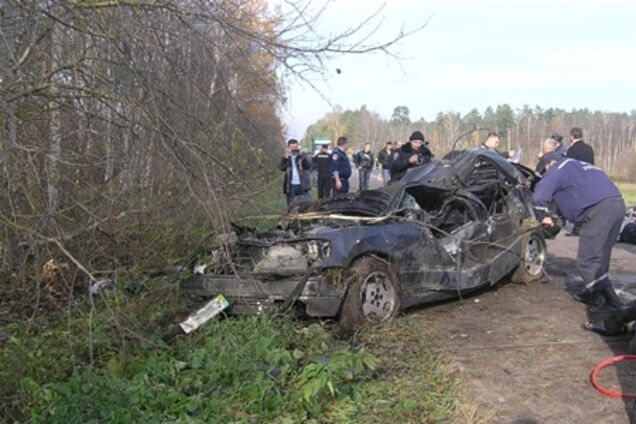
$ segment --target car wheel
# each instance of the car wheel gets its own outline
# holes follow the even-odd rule
[[[350,270],[350,274],[346,280],[349,284],[345,299],[340,313],[340,325],[344,328],[350,328],[368,322],[377,322],[389,320],[395,316],[400,310],[400,291],[398,279],[390,264],[386,261],[375,257],[365,257],[358,261]]]
[[[513,282],[528,283],[538,280],[544,275],[547,258],[547,247],[543,236],[537,232],[533,232],[523,236],[522,241],[521,260],[519,266],[514,273],[511,279]]]

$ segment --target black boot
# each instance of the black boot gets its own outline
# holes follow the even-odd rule
[[[572,295],[573,298],[578,301],[589,305],[598,307],[602,306],[605,302],[605,298],[597,291],[593,292],[586,288],[581,291]]]
[[[606,304],[614,307],[620,309],[625,306],[621,299],[618,296],[613,287],[610,285],[598,291],[598,292],[604,299]]]

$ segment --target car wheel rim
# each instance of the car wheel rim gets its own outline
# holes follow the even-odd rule
[[[394,311],[396,302],[395,301],[396,294],[394,286],[391,281],[390,277],[385,273],[381,272],[374,272],[366,277],[362,285],[361,292],[361,302],[363,315],[370,320],[385,320],[391,317]]]
[[[544,268],[545,262],[545,250],[540,240],[534,237],[528,241],[526,247],[526,251],[524,257],[525,266],[528,274],[532,276],[537,276],[542,273]]]

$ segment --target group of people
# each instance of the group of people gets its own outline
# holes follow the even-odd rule
[[[626,210],[625,204],[618,188],[599,167],[594,165],[594,152],[592,147],[583,140],[583,130],[575,126],[569,133],[570,144],[567,150],[563,144],[563,137],[556,133],[544,141],[535,172],[542,177],[534,190],[533,199],[537,219],[545,226],[550,227],[555,225],[549,213],[549,206],[554,205],[561,216],[578,228],[579,241],[577,255],[577,267],[584,283],[584,288],[574,295],[575,299],[592,304],[604,303],[620,307],[621,303],[609,279],[608,274],[612,248],[617,240],[624,221]],[[511,157],[513,152],[502,152],[498,150],[500,142],[497,133],[489,133],[481,148],[495,151],[505,158]]]
[[[286,154],[281,160],[278,168],[285,173],[283,184],[283,192],[286,196],[288,209],[297,198],[310,200],[311,180],[311,173],[314,169],[318,173],[317,183],[318,195],[319,199],[331,197],[332,193],[336,195],[348,193],[349,189],[349,181],[352,171],[350,162],[346,152],[348,140],[346,137],[339,137],[334,150],[329,152],[326,145],[322,145],[320,151],[311,159],[306,155],[301,154],[298,140],[292,138],[288,141]]]
[[[287,144],[286,155],[281,159],[279,167],[285,174],[283,185],[283,191],[287,198],[287,204],[289,208],[296,198],[310,199],[311,179],[311,171],[317,171],[317,183],[318,199],[328,198],[334,195],[345,194],[349,192],[349,179],[352,174],[351,163],[347,154],[348,138],[339,136],[333,151],[329,151],[327,145],[321,145],[320,151],[311,159],[306,155],[301,154],[299,143],[296,139],[290,139]],[[372,171],[377,166],[381,167],[384,185],[397,181],[405,174],[407,169],[424,164],[431,161],[433,157],[432,152],[426,147],[427,143],[421,131],[413,131],[407,143],[397,142],[387,142],[383,150],[378,153],[377,160],[371,150],[371,146],[368,142],[362,149],[353,155],[353,163],[359,174],[359,191],[368,190]]]

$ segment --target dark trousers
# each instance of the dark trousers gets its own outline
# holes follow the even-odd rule
[[[608,275],[612,249],[617,239],[626,211],[624,202],[621,197],[606,199],[587,209],[584,214],[579,234],[579,242],[577,256],[577,267],[588,290],[593,291],[602,290],[611,287]]]
[[[348,178],[344,179],[345,178],[340,178],[340,179],[342,186],[340,190],[336,189],[335,184],[333,185],[334,195],[345,194],[349,192],[349,183]]]
[[[328,198],[331,196],[331,191],[333,183],[333,178],[331,175],[323,176],[318,175],[317,183],[318,197],[319,199]]]
[[[366,190],[370,189],[369,188],[369,183],[371,171],[370,169],[366,169],[362,168],[360,169],[359,170],[359,191]]]
[[[303,189],[301,185],[290,185],[289,192],[288,190],[287,197],[287,205],[288,209],[289,209],[294,200],[298,197],[301,197],[309,199],[309,194]]]

